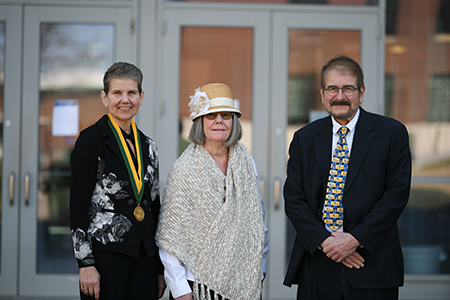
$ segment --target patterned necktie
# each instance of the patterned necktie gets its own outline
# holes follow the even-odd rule
[[[337,231],[343,224],[343,214],[344,210],[342,204],[342,197],[346,178],[349,159],[349,150],[346,141],[346,135],[348,132],[348,127],[341,127],[339,130],[339,141],[338,141],[334,152],[330,169],[330,174],[328,179],[326,196],[323,215],[323,220],[326,225],[332,232]]]

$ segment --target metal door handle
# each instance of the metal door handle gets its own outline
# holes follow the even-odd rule
[[[274,182],[274,206],[275,210],[277,210],[279,209],[280,199],[280,189],[281,181],[279,179],[275,179]]]
[[[13,172],[10,173],[9,182],[9,191],[10,205],[12,206],[14,203],[14,181],[15,177]]]
[[[24,178],[25,184],[25,203],[27,207],[29,204],[29,187],[30,179],[30,175],[27,173]]]
[[[260,178],[259,181],[260,188],[261,192],[261,195],[263,200],[265,199],[264,196],[265,184],[265,180]]]

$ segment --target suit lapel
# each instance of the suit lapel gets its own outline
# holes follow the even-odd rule
[[[355,130],[348,169],[348,173],[346,181],[344,190],[344,194],[349,188],[356,177],[368,152],[375,137],[375,134],[367,112],[360,107],[360,116],[357,124]]]
[[[96,123],[99,127],[104,137],[104,141],[105,143],[111,150],[120,162],[123,167],[127,170],[127,167],[124,160],[121,152],[114,135],[108,123],[108,116],[106,115],[103,117]]]
[[[331,147],[332,139],[332,127],[331,116],[324,118],[320,125],[316,131],[317,135],[314,139],[314,148],[316,155],[316,160],[323,182],[325,182],[325,186],[328,180],[328,176],[330,168],[331,160],[331,155],[332,145]]]

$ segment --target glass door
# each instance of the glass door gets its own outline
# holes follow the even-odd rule
[[[262,189],[264,194],[264,182],[268,172],[265,161],[267,156],[268,105],[269,98],[269,76],[270,22],[269,13],[244,9],[196,8],[196,10],[177,8],[170,5],[163,12],[164,33],[161,42],[161,70],[159,100],[160,113],[157,132],[158,146],[160,150],[160,180],[163,187],[173,163],[188,143],[187,138],[192,122],[189,116],[188,102],[195,89],[208,83],[219,82],[228,84],[232,90],[235,100],[243,114],[241,118],[243,129],[242,141],[253,155],[256,163]]]
[[[25,6],[24,13],[24,31],[22,87],[21,138],[20,159],[20,170],[16,180],[20,188],[19,241],[18,260],[18,294],[22,296],[78,295],[78,272],[73,255],[69,224],[70,155],[79,132],[93,123],[107,112],[101,103],[100,94],[104,72],[116,60],[133,61],[135,39],[130,30],[133,16],[131,8],[87,8],[73,7],[69,8]]]
[[[158,147],[163,150],[161,156],[160,178],[163,186],[174,161],[184,149],[191,122],[188,105],[190,97],[197,87],[214,82],[222,82],[230,86],[243,114],[241,119],[244,131],[242,140],[255,158],[260,176],[264,177],[266,173],[262,166],[265,149],[256,148],[255,135],[267,128],[267,117],[268,89],[269,21],[269,13],[240,10],[221,11],[209,9],[185,10],[170,7],[164,11],[163,20],[166,30],[163,35],[161,54],[162,58],[159,97],[160,113],[157,132]],[[179,121],[174,123],[174,117]]]
[[[269,214],[270,245],[269,274],[278,280],[269,280],[269,298],[286,298],[295,299],[297,287],[287,288],[281,286],[286,270],[296,232],[285,215],[283,193],[288,155],[288,148],[294,132],[313,120],[327,115],[323,108],[319,94],[321,67],[331,58],[341,54],[345,54],[352,57],[360,63],[365,73],[366,91],[364,106],[367,110],[378,111],[382,88],[380,70],[377,64],[382,64],[380,56],[383,44],[376,34],[378,21],[378,8],[357,10],[351,12],[327,8],[323,10],[306,10],[274,13],[272,55],[271,100],[269,108],[271,124],[269,135],[270,144],[268,164],[271,171],[268,186],[268,192],[273,200],[265,207]]]

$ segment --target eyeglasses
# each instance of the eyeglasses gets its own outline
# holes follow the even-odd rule
[[[213,113],[210,113],[205,115],[205,118],[209,120],[215,120],[219,114],[220,114],[223,120],[228,120],[232,118],[233,114],[234,113],[228,112],[217,112]]]
[[[353,95],[356,90],[360,90],[350,85],[349,86],[345,86],[341,88],[339,88],[335,86],[329,86],[329,87],[324,89],[327,93],[328,95],[332,97],[336,96],[339,92],[339,90],[342,90],[343,94],[348,97]]]

